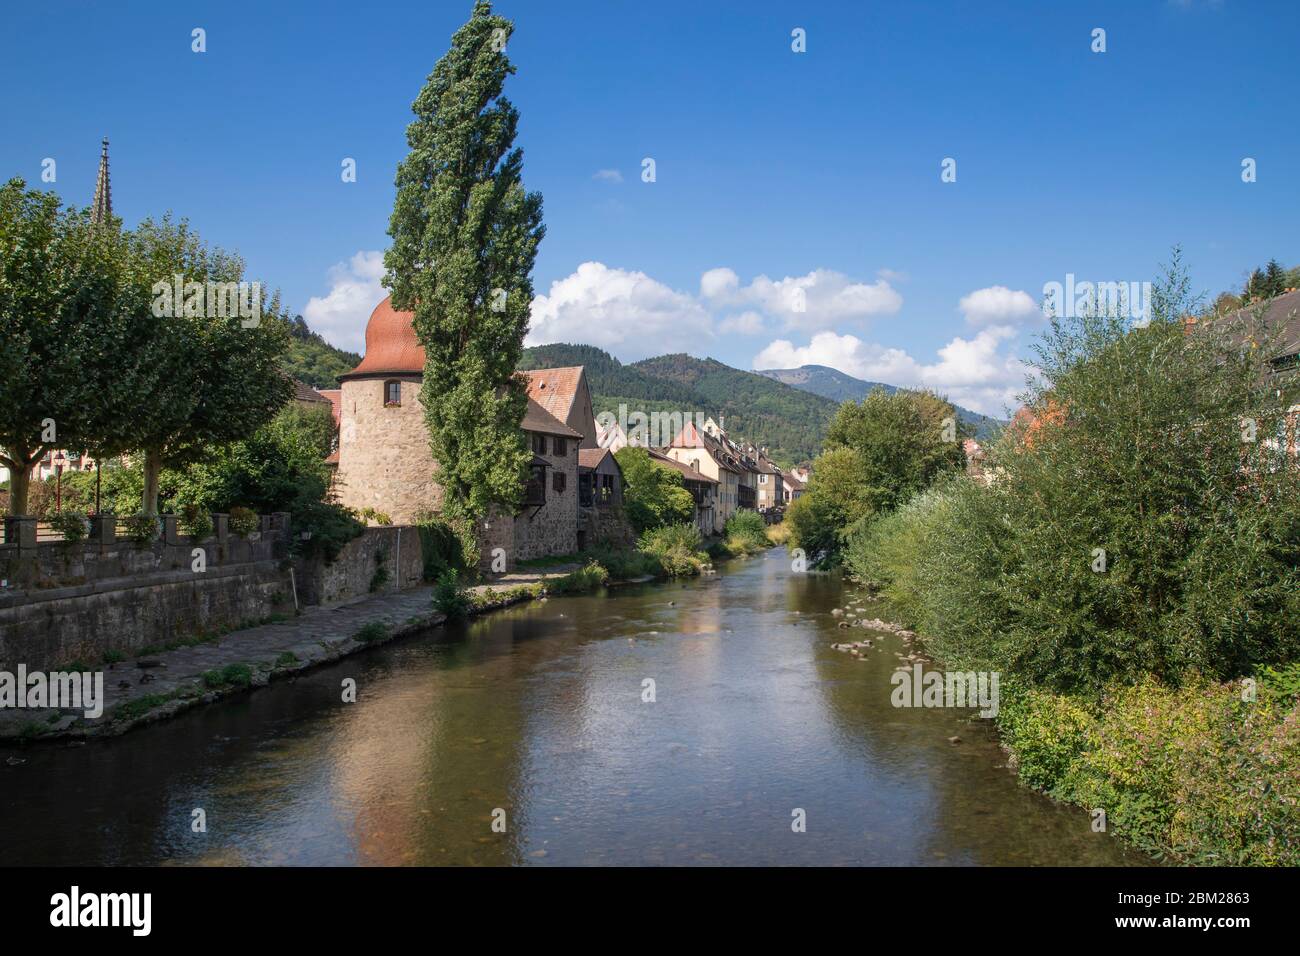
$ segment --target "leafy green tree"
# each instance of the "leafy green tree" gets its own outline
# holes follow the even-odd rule
[[[1258,316],[1185,328],[1181,320],[1194,306],[1177,256],[1154,294],[1151,324],[1138,328],[1119,315],[1094,313],[1052,322],[1035,351],[1043,377],[1026,396],[1038,424],[1010,429],[991,455],[1002,476],[991,488],[962,492],[944,534],[935,536],[937,556],[922,587],[936,607],[924,629],[966,664],[982,662],[1058,690],[1097,693],[1111,680],[1133,681],[1145,672],[1175,683],[1196,674],[1225,679],[1250,673],[1256,666],[1294,660],[1300,647],[1300,475],[1286,450],[1287,409],[1296,400],[1297,384],[1269,373],[1272,333]]]
[[[624,493],[624,506],[629,522],[637,533],[666,526],[693,522],[696,502],[685,487],[683,476],[675,470],[655,462],[644,448],[628,446],[615,453],[627,486]]]
[[[126,446],[142,455],[144,472],[143,514],[158,514],[159,475],[164,466],[176,468],[211,453],[212,447],[245,438],[274,417],[292,395],[292,383],[281,367],[288,340],[286,321],[262,321],[248,326],[241,315],[209,316],[189,307],[188,292],[186,303],[151,301],[141,320],[150,324],[150,332],[130,360],[155,372],[155,387],[140,401]],[[136,260],[150,284],[170,281],[179,274],[186,283],[242,282],[244,264],[238,257],[205,245],[187,223],[165,219],[144,221],[129,237]],[[278,313],[278,300],[262,298],[255,303],[262,312]]]
[[[11,471],[11,512],[27,513],[31,468],[48,450],[120,444],[131,415],[144,402],[130,367],[136,316],[147,301],[114,223],[96,228],[86,211],[61,210],[56,195],[26,188],[24,181],[15,178],[0,188],[0,462]]]
[[[965,425],[958,421],[955,407],[932,393],[901,390],[891,393],[877,387],[859,403],[846,402],[841,405],[828,431],[827,448],[849,448],[856,452],[861,470],[862,493],[870,510],[875,512],[891,510],[932,482],[939,472],[961,470],[965,462],[962,439],[968,435]]]
[[[384,259],[394,307],[414,312],[414,330],[425,352],[422,399],[446,517],[457,527],[468,554],[475,549],[471,530],[494,503],[513,509],[521,498],[528,456],[520,426],[526,399],[522,377],[516,376],[533,293],[531,273],[543,231],[541,194],[525,192],[522,182],[522,152],[513,145],[520,116],[503,92],[504,82],[515,70],[505,53],[513,23],[492,13],[490,2],[478,0],[469,21],[458,30],[413,104],[415,119],[406,130],[410,151],[397,172],[397,193],[389,231],[393,241]]]

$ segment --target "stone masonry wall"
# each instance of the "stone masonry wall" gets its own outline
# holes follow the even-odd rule
[[[423,557],[419,530],[412,526],[369,527],[362,535],[347,544],[332,563],[327,565],[320,559],[294,562],[301,604],[332,604],[373,593],[387,592],[418,586],[423,582]],[[376,575],[381,567],[384,573]]]
[[[340,406],[339,464],[334,484],[334,495],[341,504],[359,510],[369,507],[388,515],[396,525],[413,524],[422,512],[437,510],[441,503],[441,490],[434,480],[436,466],[429,449],[429,436],[420,399],[421,377],[408,375],[345,380],[342,384]],[[401,380],[401,405],[384,406],[385,381]]]
[[[551,436],[547,437],[548,454],[542,456],[550,465],[546,475],[546,503],[540,510],[526,506],[514,520],[514,552],[510,557],[510,563],[547,556],[572,555],[577,549],[578,505],[578,442],[572,439],[568,440],[568,453],[564,456],[554,456]],[[556,471],[566,475],[566,486],[563,492],[558,493],[554,490],[553,475]]]

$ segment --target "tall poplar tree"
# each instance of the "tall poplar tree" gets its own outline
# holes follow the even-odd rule
[[[493,14],[488,0],[477,0],[470,20],[454,34],[450,49],[439,61],[412,106],[416,119],[407,127],[409,154],[398,168],[396,201],[388,230],[393,242],[384,259],[394,308],[414,312],[414,330],[425,352],[422,399],[443,498],[442,513],[458,530],[468,557],[472,557],[474,525],[494,503],[512,509],[518,504],[529,457],[520,428],[526,402],[524,383],[517,374],[532,296],[531,271],[543,232],[541,195],[526,192],[521,181],[522,151],[514,147],[519,111],[502,95],[505,78],[516,71],[505,53],[513,23]]]

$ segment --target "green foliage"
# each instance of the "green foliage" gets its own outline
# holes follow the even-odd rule
[[[654,529],[644,532],[639,539],[639,549],[657,559],[664,572],[671,576],[685,576],[696,575],[709,566],[708,555],[700,550],[702,540],[697,527],[689,522]]]
[[[451,620],[465,617],[471,607],[471,600],[461,576],[456,570],[448,568],[440,574],[434,587],[433,598],[433,608]]]
[[[677,471],[654,461],[645,448],[627,446],[616,452],[615,457],[622,471],[626,487],[624,491],[624,509],[633,530],[639,534],[654,528],[692,521],[695,511],[695,502],[689,491],[685,489],[683,476]]]
[[[88,534],[88,528],[86,515],[78,512],[65,510],[49,517],[49,523],[52,529],[63,536],[64,542],[70,544],[84,541]]]
[[[353,634],[353,639],[360,643],[365,644],[384,640],[388,635],[387,627],[380,622],[373,621],[364,625]]]
[[[545,589],[549,593],[558,595],[580,593],[596,589],[607,585],[611,573],[595,561],[589,561],[583,567],[564,576],[545,582]]]
[[[757,512],[749,509],[739,509],[730,516],[725,524],[723,540],[720,544],[720,553],[729,556],[753,554],[771,547],[772,543],[768,536],[767,524]]]
[[[260,321],[251,327],[237,314],[224,317],[192,314],[188,301],[175,303],[169,291],[136,318],[150,328],[132,359],[156,376],[148,403],[138,403],[130,420],[131,434],[109,452],[115,454],[127,449],[144,453],[144,512],[157,513],[160,468],[205,460],[215,446],[243,439],[271,420],[292,396],[292,383],[280,368],[288,340],[286,321]],[[243,282],[244,262],[236,256],[205,245],[187,223],[165,219],[143,221],[128,237],[134,259],[144,276],[169,283],[173,275],[181,275],[187,283]],[[253,303],[264,313],[278,313],[278,299],[261,296]]]
[[[648,577],[657,577],[664,573],[663,565],[655,555],[637,549],[629,550],[618,548],[605,547],[590,550],[587,554],[591,560],[607,570],[612,580],[625,581]]]
[[[464,572],[468,571],[464,563],[464,555],[459,538],[453,528],[436,514],[428,513],[418,516],[416,524],[421,540],[423,564],[423,580],[427,582],[436,581],[445,571]]]
[[[27,515],[29,479],[32,466],[50,449],[118,446],[129,441],[133,421],[146,414],[154,371],[139,361],[138,346],[148,304],[148,283],[116,227],[95,228],[87,210],[60,209],[58,195],[42,190],[29,190],[20,178],[0,185],[0,464],[10,470],[10,511]]]
[[[1027,688],[1004,691],[998,723],[1025,781],[1071,803],[1106,810],[1108,828],[1159,857],[1199,865],[1298,865],[1300,845],[1294,841],[1295,809],[1300,803],[1300,728],[1292,701],[1262,691],[1255,702],[1243,701],[1240,684],[1191,681],[1176,689],[1147,676],[1135,684],[1110,686],[1098,704]]]
[[[317,389],[332,389],[340,387],[339,377],[350,371],[360,363],[361,355],[336,348],[315,332],[311,331],[300,314],[291,319],[271,316],[271,320],[285,323],[289,337],[288,344],[282,366],[289,377],[308,384]]]
[[[387,554],[383,551],[378,551],[375,557],[375,567],[368,588],[369,592],[373,593],[378,591],[389,581],[389,572],[387,566]]]
[[[205,686],[210,689],[218,689],[228,687],[249,687],[252,681],[252,670],[247,664],[233,663],[222,668],[206,671],[202,676],[202,680]]]
[[[120,519],[120,525],[128,539],[138,544],[147,544],[157,539],[160,533],[159,519],[152,515],[132,515]]]
[[[214,525],[211,515],[207,510],[194,503],[189,503],[182,506],[178,514],[178,525],[180,530],[196,541],[200,541],[208,537],[213,533]]]
[[[228,511],[228,527],[230,532],[240,538],[246,538],[260,529],[260,517],[254,510],[241,506],[235,506]]]
[[[450,50],[439,61],[412,106],[415,118],[406,131],[410,150],[397,172],[397,194],[389,228],[392,244],[384,258],[394,307],[413,311],[415,333],[425,352],[422,400],[443,495],[442,510],[459,534],[468,559],[475,543],[468,532],[495,502],[511,510],[519,503],[529,454],[519,427],[526,401],[522,377],[516,375],[533,295],[531,272],[543,230],[541,196],[523,190],[521,151],[513,146],[519,113],[502,94],[506,77],[516,72],[504,51],[513,23],[492,13],[490,2],[478,0],[470,20],[454,34]]]

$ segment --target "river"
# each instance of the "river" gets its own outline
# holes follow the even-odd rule
[[[323,668],[110,740],[26,749],[22,765],[0,764],[0,858],[5,864],[622,865],[1142,865],[1147,860],[1092,829],[1089,816],[1020,787],[986,725],[969,710],[894,708],[889,677],[904,646],[898,637],[839,629],[829,611],[845,600],[838,576],[794,574],[783,549],[725,564],[716,576],[680,583],[653,583],[527,604],[375,648]],[[859,661],[830,647],[850,636],[875,638],[880,648]],[[357,703],[341,702],[344,679],[357,681]],[[193,832],[194,809],[205,812],[206,833]],[[642,701],[649,678],[656,700]]]

